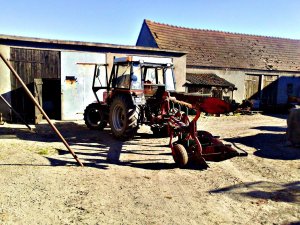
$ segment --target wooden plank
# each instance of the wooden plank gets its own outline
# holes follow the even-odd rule
[[[248,99],[255,98],[259,97],[260,87],[260,79],[259,75],[246,75],[245,78],[245,98]]]

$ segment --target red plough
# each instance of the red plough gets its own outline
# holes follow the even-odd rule
[[[221,114],[230,112],[230,105],[223,101],[216,98],[204,98],[199,100],[199,96],[198,98],[184,99],[184,102],[171,97],[170,101],[176,104],[183,105],[188,108],[196,110],[196,115],[191,121],[186,113],[179,111],[170,117],[168,122],[170,139],[169,145],[172,150],[172,154],[175,162],[180,167],[186,166],[189,161],[194,161],[199,165],[204,168],[208,167],[206,160],[211,161],[218,161],[238,156],[246,156],[248,153],[240,153],[234,149],[229,145],[225,144],[216,137],[215,137],[210,133],[206,131],[197,131],[197,122],[200,116],[201,112],[204,112],[212,114]],[[178,137],[177,141],[173,142],[174,137]],[[192,102],[192,104],[185,102],[187,101]],[[189,98],[189,96],[184,97]]]

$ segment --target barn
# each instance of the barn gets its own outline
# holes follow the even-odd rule
[[[186,79],[190,88],[189,92],[199,92],[203,91],[203,82],[198,86],[199,80],[206,80],[210,77],[215,77],[215,82],[210,82],[210,92],[218,90],[218,95],[224,98],[230,97],[240,103],[245,99],[250,99],[256,102],[263,109],[279,110],[286,105],[289,96],[296,96],[300,97],[300,40],[252,35],[225,32],[181,27],[144,20],[136,45],[140,46],[183,51],[187,51],[186,75]],[[227,87],[219,88],[215,88],[222,80],[223,79],[234,85],[237,90],[232,93]]]
[[[92,90],[92,79],[94,71],[93,63],[103,64],[108,64],[108,71],[110,71],[114,57],[133,55],[152,57],[159,57],[163,60],[167,59],[171,59],[175,68],[175,74],[186,74],[186,54],[181,51],[167,50],[154,48],[85,42],[47,39],[0,35],[0,52],[10,62],[42,106],[51,119],[64,120],[73,120],[82,119],[84,110],[86,106],[95,100]],[[27,122],[34,123],[38,123],[42,118],[40,112],[36,109],[4,63],[0,61],[0,93]],[[7,105],[0,100],[0,112],[5,121],[18,121]],[[184,90],[185,79],[180,76],[176,76],[176,89],[180,91]]]

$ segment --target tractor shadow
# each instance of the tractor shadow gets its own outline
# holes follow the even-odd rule
[[[133,140],[124,142],[116,139],[111,135],[110,128],[107,128],[103,131],[89,129],[83,124],[75,122],[55,122],[55,125],[85,167],[92,167],[102,169],[108,169],[110,165],[128,166],[142,169],[153,170],[158,170],[173,169],[177,167],[173,162],[169,164],[168,159],[172,159],[171,151],[168,147],[168,139],[162,139],[158,142],[153,138],[152,134],[144,133],[138,133],[137,137]],[[39,142],[43,143],[62,142],[47,123],[36,125],[32,132],[20,125],[0,126],[0,139],[17,139],[27,141]],[[74,166],[78,164],[73,158],[67,149],[63,146],[56,149],[57,154],[45,155],[43,156],[50,162],[50,166]],[[1,165],[9,165],[7,164],[0,164]],[[31,164],[29,166],[35,166]]]
[[[130,141],[121,141],[114,138],[111,133],[110,128],[107,128],[103,131],[88,129],[84,124],[76,122],[63,122],[60,121],[55,123],[55,125],[65,139],[83,164],[87,167],[92,167],[100,169],[108,169],[110,165],[126,166],[131,167],[148,170],[168,170],[178,168],[174,162],[169,145],[169,138],[160,138],[154,137],[149,129],[145,129],[137,134],[136,138]],[[44,142],[49,143],[56,142],[60,143],[61,141],[47,123],[36,125],[33,131],[30,131],[26,128],[20,128],[20,126],[10,127],[0,127],[0,138],[20,139],[25,141]],[[65,147],[56,148],[57,154],[43,156],[50,162],[50,166],[75,166],[77,163]],[[192,161],[183,169],[188,170],[205,170],[206,167]]]

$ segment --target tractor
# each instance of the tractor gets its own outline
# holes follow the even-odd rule
[[[98,129],[103,130],[109,122],[113,135],[118,138],[124,140],[132,139],[135,135],[140,124],[148,124],[155,135],[160,135],[162,130],[167,132],[168,128],[168,124],[166,118],[167,115],[162,115],[160,105],[160,101],[166,92],[175,92],[175,85],[173,71],[173,65],[170,63],[159,63],[159,58],[143,58],[134,56],[115,58],[110,77],[107,76],[107,64],[99,64],[95,65],[95,69],[92,89],[95,95],[97,102],[91,104],[86,107],[84,114],[84,119],[87,126],[91,129]]]
[[[96,129],[103,130],[109,123],[113,135],[117,138],[123,140],[127,140],[132,139],[136,134],[140,124],[145,124],[150,126],[154,136],[170,136],[170,141],[169,146],[170,146],[174,160],[179,167],[185,167],[190,159],[196,158],[201,165],[207,166],[205,158],[210,160],[216,156],[221,156],[221,158],[239,155],[238,152],[229,146],[222,143],[219,139],[204,131],[197,131],[197,122],[201,112],[216,114],[222,113],[226,113],[230,111],[230,105],[223,101],[215,98],[205,98],[194,95],[175,92],[175,82],[172,63],[167,61],[163,62],[163,59],[148,57],[129,56],[127,57],[115,58],[110,76],[107,76],[107,64],[96,64],[93,80],[93,85],[92,89],[95,95],[97,101],[87,106],[84,113],[84,119],[87,126],[91,129]],[[188,115],[191,110],[196,111],[196,115],[191,122]],[[177,141],[173,142],[174,137],[177,137]]]

